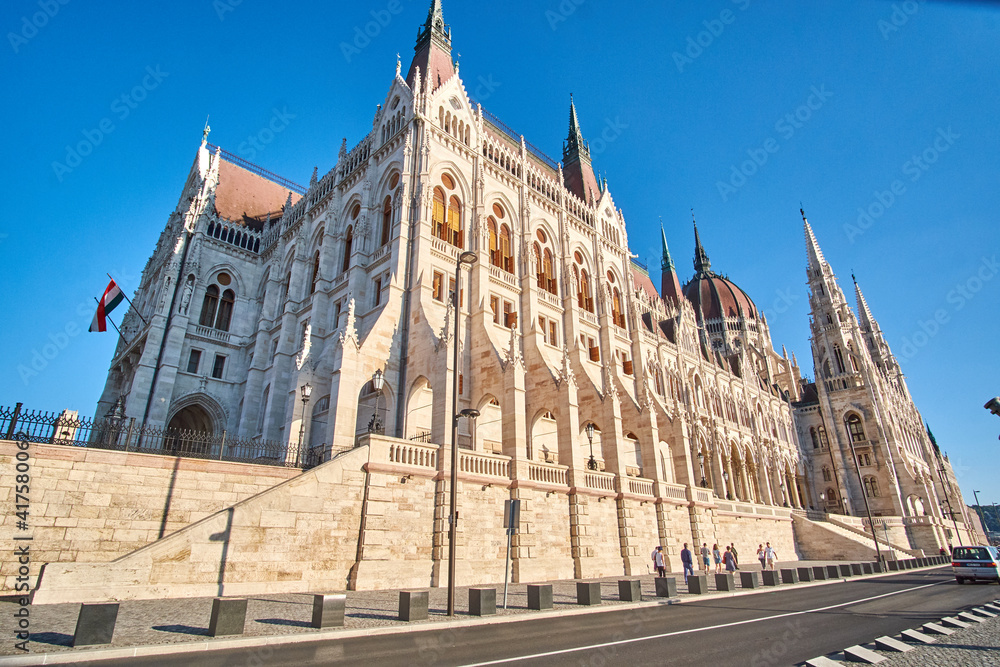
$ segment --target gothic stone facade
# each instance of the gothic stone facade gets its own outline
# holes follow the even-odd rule
[[[547,157],[470,99],[451,57],[451,37],[436,1],[421,31],[408,73],[398,66],[368,135],[349,151],[345,140],[333,169],[301,188],[203,141],[178,202],[142,275],[98,408],[99,417],[114,409],[151,424],[303,445],[328,457],[353,448],[373,424],[387,437],[448,447],[454,407],[479,411],[478,419],[458,419],[458,444],[476,466],[504,465],[510,497],[553,481],[566,501],[538,523],[565,532],[573,558],[538,559],[532,575],[580,575],[643,570],[651,543],[664,543],[675,559],[681,542],[728,541],[719,516],[768,508],[821,508],[859,514],[863,489],[850,478],[845,410],[862,419],[866,437],[854,447],[876,463],[864,468],[877,483],[876,513],[898,517],[942,516],[925,434],[901,377],[877,365],[890,357],[878,332],[857,324],[825,265],[809,265],[818,397],[805,392],[795,360],[773,349],[765,320],[742,289],[712,272],[706,251],[696,242],[695,275],[682,290],[664,239],[660,291],[630,254],[626,221],[606,182],[597,182],[574,107],[560,164]],[[809,432],[821,424],[833,435],[837,481],[820,481],[830,447],[812,447]],[[841,355],[857,354],[861,369],[827,371],[835,338]],[[791,546],[788,512],[779,527]],[[376,394],[372,378],[382,372],[385,386]],[[447,484],[439,474],[435,498],[443,497]],[[298,394],[306,383],[313,388],[308,404]],[[594,498],[612,502],[600,517]],[[748,534],[744,549],[768,538]],[[475,263],[459,264],[461,253],[473,253]]]

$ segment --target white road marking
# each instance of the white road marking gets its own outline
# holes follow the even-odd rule
[[[566,649],[484,662],[466,664],[462,667],[481,667],[529,660],[634,643],[705,631],[714,630],[765,621],[824,611],[853,605],[950,582],[942,581],[901,590],[829,606],[793,612],[784,613],[760,618],[665,633]]]

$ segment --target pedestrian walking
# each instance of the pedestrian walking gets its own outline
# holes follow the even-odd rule
[[[775,569],[775,563],[777,559],[777,555],[775,550],[771,546],[769,542],[768,542],[765,549],[765,556],[767,567],[768,569],[773,570]]]
[[[662,546],[657,546],[653,552],[653,561],[657,576],[664,577],[666,573],[665,570],[664,554],[663,556]]]
[[[726,547],[726,550],[723,556],[725,567],[727,573],[732,573],[737,569],[736,564],[736,560],[731,547]]]
[[[715,565],[715,570],[716,574],[721,573],[722,563],[722,555],[719,548],[718,544],[713,544],[712,553],[713,558]]]
[[[732,554],[736,570],[739,570],[739,564],[738,553],[734,543],[731,543],[729,548]]]
[[[765,568],[766,560],[766,555],[763,544],[759,544],[756,554],[760,564],[762,572]]]
[[[684,579],[686,585],[687,583],[689,575],[694,576],[692,554],[687,543],[684,543],[680,554],[684,572]]]
[[[710,569],[710,563],[711,553],[707,546],[707,543],[703,543],[700,552],[704,568],[707,574]]]

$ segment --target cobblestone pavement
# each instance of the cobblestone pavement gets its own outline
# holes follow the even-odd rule
[[[951,635],[938,639],[938,643],[919,647],[905,654],[891,653],[883,653],[889,660],[879,664],[888,667],[954,667],[995,666],[1000,665],[1000,616],[958,631]]]
[[[997,667],[1000,663],[1000,616],[956,631],[948,636],[936,637],[937,643],[929,645],[912,645],[914,649],[903,654],[875,649],[873,644],[864,645],[876,653],[885,657],[885,661],[878,663],[882,667]],[[844,662],[842,656],[837,654],[838,662]],[[845,662],[849,665],[858,663]]]
[[[187,642],[209,639],[208,628],[213,598],[182,598],[159,600],[121,601],[112,644],[103,646],[117,648]],[[313,596],[306,594],[249,596],[244,636],[305,634],[319,632],[310,627]],[[30,653],[47,653],[73,650],[71,644],[80,607],[78,603],[30,606]],[[398,620],[398,590],[385,591],[351,591],[347,592],[345,628],[352,629],[408,625]],[[0,645],[0,655],[25,654],[14,647],[17,621],[12,614],[16,605],[8,600],[0,603],[0,635],[8,639]],[[503,610],[503,583],[497,585],[497,615],[532,613],[527,608],[527,584],[510,584],[507,609]],[[576,608],[576,580],[552,581],[554,610]],[[446,614],[447,588],[428,588],[429,598],[429,623],[451,620]],[[617,581],[623,577],[602,577],[602,602],[605,607],[619,604]],[[456,619],[472,619],[468,612],[468,587],[458,587],[456,591]],[[640,579],[643,599],[655,599],[654,578],[650,573],[635,578]],[[798,561],[778,564],[779,568],[833,564],[832,561]],[[688,596],[682,573],[670,573],[677,579],[679,595]],[[713,570],[708,579],[710,593],[716,591]],[[743,565],[745,571],[760,571],[760,565]]]

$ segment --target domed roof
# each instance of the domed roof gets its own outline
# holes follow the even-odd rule
[[[758,311],[753,301],[743,290],[730,280],[711,271],[711,265],[707,254],[701,244],[696,225],[694,227],[696,245],[694,263],[695,275],[683,288],[684,296],[691,302],[699,316],[707,320],[726,318],[744,318],[760,319]]]
[[[709,271],[696,274],[683,288],[684,295],[693,305],[696,312],[707,320],[723,318],[737,318],[742,317],[759,319],[758,311],[753,301],[743,290],[730,280]]]

